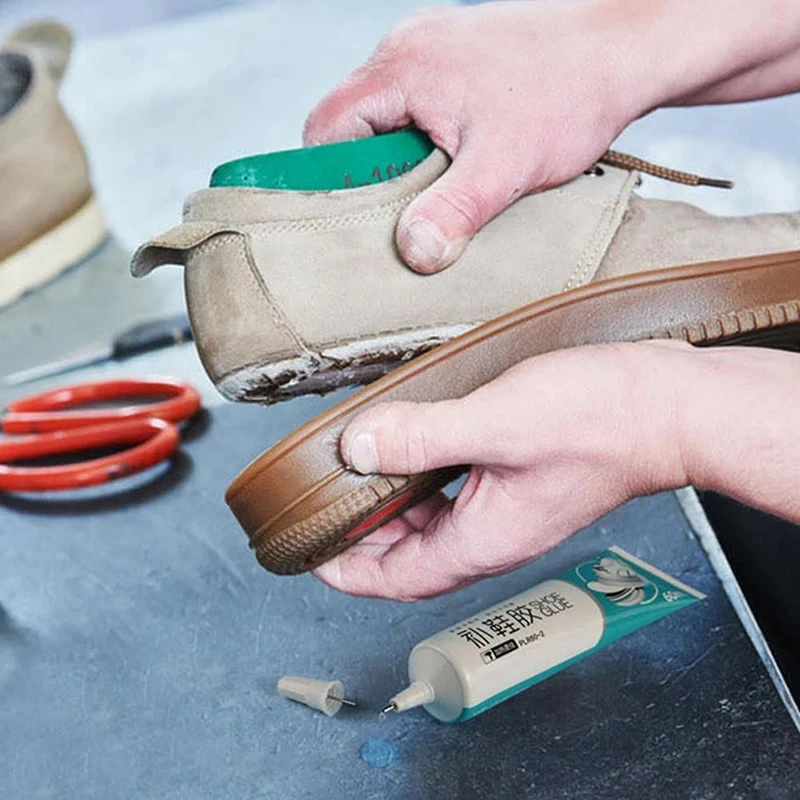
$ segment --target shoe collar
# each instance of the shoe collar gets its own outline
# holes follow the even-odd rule
[[[21,53],[9,52],[0,52],[0,120],[11,115],[20,104],[29,91],[34,79],[34,70],[30,59]]]
[[[213,220],[243,224],[269,221],[298,220],[333,217],[371,211],[377,208],[401,207],[430,185],[446,171],[450,160],[442,150],[436,150],[412,170],[393,180],[355,188],[329,191],[300,191],[263,189],[247,187],[220,187],[201,190],[189,196],[184,207],[184,221]]]
[[[13,65],[10,69],[25,70],[29,71],[29,78],[21,85],[19,95],[4,115],[0,115],[0,153],[5,158],[9,158],[15,145],[41,133],[46,129],[46,116],[58,107],[57,84],[49,73],[42,59],[37,53],[5,49],[0,52],[0,71],[4,62],[9,62]]]

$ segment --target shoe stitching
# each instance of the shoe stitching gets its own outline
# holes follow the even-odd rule
[[[575,268],[567,281],[563,286],[562,291],[566,291],[582,284],[585,279],[587,274],[601,247],[601,235],[607,228],[607,223],[609,219],[613,219],[613,213],[608,213],[602,212],[596,226],[590,237],[586,246],[577,260]]]
[[[300,349],[302,353],[313,356],[313,353],[272,295],[256,265],[255,260],[250,249],[248,240],[243,237],[240,243],[252,276],[259,287],[277,324],[283,328],[295,342]]]
[[[275,233],[330,230],[371,220],[381,219],[393,215],[401,204],[399,200],[378,208],[352,215],[293,221],[286,223],[260,223],[242,226],[247,231],[240,235],[253,236],[258,239]],[[303,339],[283,312],[279,308],[255,266],[255,262],[247,247],[246,254],[251,272],[263,294],[274,322],[290,336],[303,353],[314,359],[321,359],[321,350],[360,341],[348,338],[335,339],[314,351]],[[565,287],[570,289],[576,276],[589,266],[583,267],[588,256],[596,256],[601,247],[605,231],[615,215],[602,214],[601,220],[591,238],[589,245],[578,260],[578,266]],[[602,201],[562,189],[551,190],[558,195],[587,201],[604,209],[613,209],[620,203],[620,198]],[[384,330],[371,334],[369,339],[402,334],[415,331],[415,326]],[[194,248],[194,254],[198,255],[221,246],[220,237],[216,237]],[[240,370],[262,366],[264,362],[256,361],[242,365],[226,373],[221,379],[237,374]],[[401,199],[407,200],[418,192]],[[464,324],[477,325],[481,322]]]
[[[384,219],[393,215],[420,192],[414,192],[377,208],[339,217],[324,217],[272,223],[259,223],[241,226],[245,230],[240,234],[230,234],[216,236],[192,249],[192,256],[196,257],[225,245],[230,236],[235,236],[248,264],[251,276],[260,289],[274,323],[290,337],[302,352],[313,358],[319,358],[319,354],[308,346],[272,296],[255,264],[250,248],[242,240],[242,236],[252,236],[259,239],[276,233],[332,230],[371,221]],[[577,277],[583,281],[583,273],[589,269],[591,262],[586,263],[587,259],[596,256],[601,249],[605,231],[613,220],[614,214],[603,214],[586,248],[578,260],[578,265],[564,288],[572,288]],[[613,209],[618,206],[621,197],[611,200],[601,200],[560,188],[550,191],[555,195],[581,200],[604,209]],[[368,338],[395,335],[417,330],[413,327],[379,331]],[[338,339],[326,344],[326,348],[358,341],[349,339]],[[247,367],[260,366],[258,361],[240,367],[226,375],[231,375]],[[620,195],[624,192],[624,185]]]
[[[395,216],[417,193],[399,201],[355,214],[319,217],[296,220],[269,222],[245,223],[239,227],[258,240],[274,235],[288,233],[323,232],[337,230],[377,221],[381,221]],[[593,198],[574,192],[562,190],[549,190],[554,194],[560,197],[581,201],[604,209],[613,207],[616,201]]]
[[[612,206],[608,213],[601,215],[594,233],[581,257],[571,280],[575,279],[572,285],[568,282],[566,288],[582,285],[588,281],[593,271],[593,266],[596,270],[606,247],[607,234],[612,227],[616,217],[615,212],[617,206]]]
[[[214,237],[189,251],[188,259],[193,260],[207,253],[218,249],[234,241],[248,267],[247,272],[263,299],[274,324],[291,338],[300,351],[312,355],[312,351],[308,348],[291,323],[275,302],[256,267],[249,248],[245,242],[246,234],[240,233],[227,233]]]
[[[399,197],[392,201],[354,213],[335,215],[327,215],[291,220],[281,220],[245,223],[241,223],[239,227],[255,237],[262,237],[277,233],[333,230],[359,224],[386,219],[410,203],[422,191],[415,191]],[[603,208],[614,204],[615,200],[592,197],[561,187],[548,190],[549,195],[580,201]]]
[[[619,190],[617,196],[609,202],[610,213],[601,216],[594,234],[590,239],[584,252],[578,260],[575,270],[565,285],[564,290],[582,285],[590,280],[591,276],[592,265],[595,264],[595,271],[599,267],[602,256],[608,245],[606,241],[607,235],[614,224],[622,221],[617,219],[617,213],[621,204],[628,206],[631,192],[638,177],[635,173],[630,173]],[[607,246],[602,247],[605,241]]]
[[[605,207],[612,205],[616,202],[614,199],[608,199],[596,198],[563,188],[546,190],[549,195],[555,195],[571,199],[583,201],[590,204]]]
[[[624,183],[615,199],[607,203],[611,213],[602,214],[586,248],[578,259],[575,269],[561,291],[566,291],[581,285],[590,280],[592,264],[599,268],[599,261],[607,246],[602,246],[617,218],[617,213],[622,203],[627,207],[633,186],[631,179],[635,180],[635,176],[632,172]]]
[[[394,215],[420,193],[416,192],[386,204],[359,212],[349,214],[314,217],[294,220],[285,220],[245,223],[240,226],[258,236],[263,236],[275,233],[331,230],[383,219]]]

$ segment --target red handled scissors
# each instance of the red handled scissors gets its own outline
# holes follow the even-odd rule
[[[123,379],[74,385],[28,397],[10,404],[0,422],[0,430],[10,438],[0,439],[0,490],[30,492],[74,489],[100,484],[145,470],[171,457],[177,449],[180,441],[179,423],[193,417],[201,408],[200,394],[192,385],[178,380],[156,378],[152,379]],[[15,462],[57,455],[76,453],[97,448],[128,445],[132,447],[106,456],[58,466],[14,466]],[[76,410],[76,406],[123,400],[127,398],[148,398],[147,402],[122,406]],[[148,400],[154,397],[164,398],[153,403]]]

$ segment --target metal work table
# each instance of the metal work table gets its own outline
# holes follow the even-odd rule
[[[800,777],[797,731],[703,550],[674,494],[639,499],[596,523],[533,565],[451,595],[410,605],[353,598],[331,591],[312,577],[276,578],[260,569],[221,497],[228,482],[249,459],[342,396],[301,399],[269,409],[222,404],[202,374],[191,346],[77,374],[69,379],[165,371],[199,383],[209,406],[172,464],[100,489],[65,495],[0,497],[0,797],[12,800],[150,800],[254,800],[265,798],[612,798],[656,795],[679,798],[796,798]],[[205,180],[215,162],[246,152],[288,146],[304,112],[331,82],[332,70],[302,65],[298,51],[318,53],[341,74],[358,61],[394,17],[414,7],[410,2],[365,15],[359,3],[300,2],[290,6],[255,7],[92,43],[79,50],[67,97],[95,158],[98,183],[116,234],[92,259],[44,290],[0,313],[0,374],[69,351],[143,318],[175,310],[181,305],[180,272],[168,271],[136,285],[126,276],[126,252],[143,237],[175,222],[182,196]],[[381,721],[377,712],[405,682],[407,653],[417,641],[614,543],[708,594],[708,599],[652,625],[461,726],[444,726],[419,709]],[[276,696],[275,682],[284,673],[340,678],[360,706],[330,719]],[[229,127],[225,113],[210,115],[196,82],[209,79],[208,52],[215,52],[221,65],[212,87],[224,110],[243,109],[244,121]],[[362,747],[379,739],[395,761],[381,769]],[[263,91],[265,110],[253,109],[256,88]],[[320,32],[335,23],[339,33],[334,43]],[[282,88],[296,70],[299,91]],[[0,389],[0,405],[13,394]]]
[[[0,604],[0,748],[0,796],[11,798],[175,798],[210,799],[390,797],[543,797],[604,798],[645,795],[658,788],[668,797],[795,798],[800,762],[797,732],[672,495],[644,499],[624,507],[528,568],[445,597],[411,605],[351,598],[330,590],[311,577],[279,578],[264,573],[247,549],[244,536],[221,501],[222,489],[239,466],[282,431],[290,413],[221,405],[210,412],[208,422],[168,470],[74,498],[0,498]],[[407,652],[419,640],[616,542],[708,594],[708,599],[639,632],[468,723],[445,727],[419,710],[380,722],[377,712],[404,683]],[[276,696],[275,683],[284,672],[341,679],[360,707],[330,719]],[[376,738],[395,746],[398,760],[388,769],[372,768],[359,757],[362,745]]]

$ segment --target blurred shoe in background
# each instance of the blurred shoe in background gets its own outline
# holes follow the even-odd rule
[[[36,22],[16,30],[0,50],[0,222],[0,307],[9,304],[27,292],[49,281],[96,249],[106,237],[106,225],[91,185],[86,155],[77,134],[61,108],[58,92],[72,50],[72,35],[68,29],[55,22]]]

